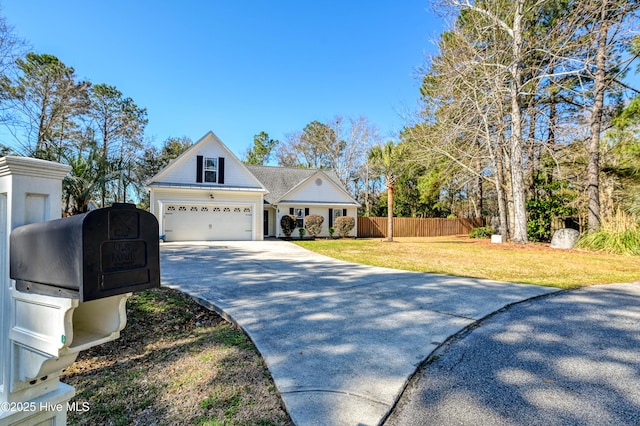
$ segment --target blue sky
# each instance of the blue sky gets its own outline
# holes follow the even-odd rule
[[[416,69],[421,66],[443,28],[443,21],[431,11],[429,0],[373,1],[239,1],[193,0],[177,1],[118,0],[102,1],[0,0],[1,12],[19,35],[27,40],[35,52],[52,54],[74,69],[79,78],[115,86],[148,112],[147,136],[159,144],[170,136],[187,136],[195,141],[211,129],[241,158],[256,134],[264,130],[273,138],[283,140],[287,133],[300,130],[312,120],[327,121],[337,115],[368,118],[386,139],[394,137],[404,124],[403,116],[416,108],[419,86]]]

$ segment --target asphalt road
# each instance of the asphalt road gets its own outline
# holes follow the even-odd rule
[[[640,283],[586,287],[578,290],[556,293],[514,305],[480,322],[478,326],[456,336],[436,350],[412,380],[385,424],[389,426],[436,425],[640,425]]]

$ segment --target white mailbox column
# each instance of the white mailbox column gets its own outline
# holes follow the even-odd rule
[[[56,372],[65,367],[63,361],[59,368],[51,363],[52,359],[46,363],[37,357],[48,357],[45,352],[33,350],[12,340],[12,335],[21,331],[16,325],[16,291],[9,277],[9,235],[12,229],[22,225],[60,218],[61,214],[62,187],[61,182],[70,170],[68,166],[42,160],[20,157],[2,157],[0,161],[0,425],[23,424],[50,424],[57,425],[66,423],[66,402],[73,397],[75,392],[73,388],[60,382]],[[48,305],[72,305],[78,302],[68,299],[54,300],[36,295],[25,295],[32,303],[23,303],[21,308],[32,305],[46,309]],[[41,341],[46,338],[24,326],[24,334],[30,334],[33,341]],[[34,324],[33,330],[57,326],[54,324]],[[50,376],[31,377],[46,371],[55,372]],[[34,366],[41,366],[38,372],[27,371]],[[58,404],[64,404],[65,410],[57,410]],[[42,320],[34,317],[33,322]]]

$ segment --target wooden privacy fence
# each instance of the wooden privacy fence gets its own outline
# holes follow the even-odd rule
[[[485,218],[479,218],[451,219],[435,218],[393,218],[394,237],[430,237],[468,234],[473,228],[485,226]],[[359,238],[374,238],[387,236],[387,217],[358,217],[357,234]]]

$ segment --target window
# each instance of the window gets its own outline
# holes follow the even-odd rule
[[[196,158],[196,182],[200,183],[204,182],[209,183],[215,183],[221,185],[225,183],[224,175],[225,173],[225,161],[224,157],[205,157],[199,154]]]
[[[329,208],[329,227],[333,227],[334,225],[334,220],[339,217],[346,216],[347,214],[347,209],[331,208]]]
[[[303,228],[304,226],[304,216],[305,210],[301,208],[297,208],[295,209],[294,210],[294,214],[296,217],[297,227],[299,228]]]
[[[210,158],[204,157],[204,182],[214,183],[218,182],[217,178],[218,166],[218,158]]]

